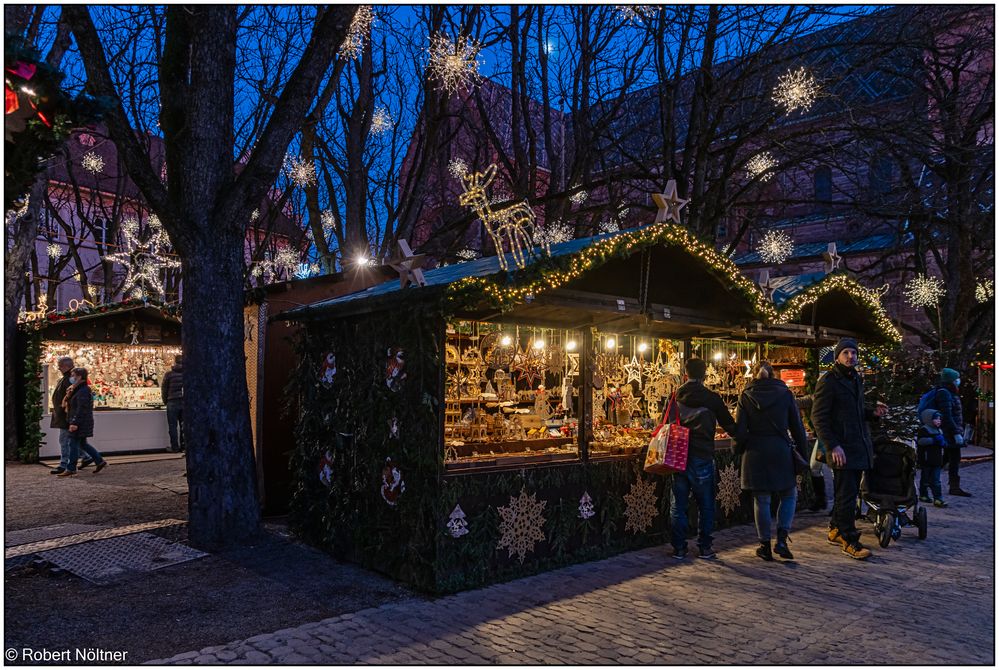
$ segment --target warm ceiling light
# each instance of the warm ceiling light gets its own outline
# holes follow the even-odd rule
[[[533,345],[535,350],[541,350],[544,348],[545,344],[543,340],[539,339],[536,339]]]
[[[608,349],[614,349],[616,345],[616,340],[612,337],[606,340],[605,344],[605,348]]]
[[[577,348],[577,343],[573,340],[569,340],[566,344],[566,350],[569,351],[573,351]]]
[[[500,342],[502,346],[510,346],[512,339],[509,335],[503,335],[501,338]]]
[[[638,351],[643,353],[648,349],[648,345],[643,342],[638,345]]]

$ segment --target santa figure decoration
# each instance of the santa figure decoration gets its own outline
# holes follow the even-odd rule
[[[321,368],[320,379],[323,384],[330,387],[332,385],[337,371],[335,354],[332,352],[328,352],[325,356]]]
[[[382,472],[382,477],[381,494],[386,503],[393,507],[397,505],[400,496],[405,490],[405,485],[400,472],[393,462],[391,457],[387,457]]]
[[[318,475],[321,483],[328,488],[332,487],[333,464],[331,452],[327,450],[320,460],[318,468]]]
[[[400,391],[406,378],[404,351],[400,348],[388,348],[387,353],[385,380],[388,388],[394,392]]]

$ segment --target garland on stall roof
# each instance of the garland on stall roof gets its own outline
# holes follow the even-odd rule
[[[136,308],[141,306],[157,308],[162,315],[173,318],[181,318],[182,308],[179,302],[171,303],[163,303],[145,298],[129,298],[119,302],[94,305],[85,302],[80,308],[48,312],[43,319],[19,324],[22,329],[29,332],[41,330],[52,324],[64,321],[72,321],[81,317],[97,314],[111,314]]]
[[[24,432],[18,445],[17,458],[24,463],[34,463],[38,461],[40,447],[42,439],[42,432],[40,424],[44,412],[41,379],[42,374],[41,357],[41,334],[35,333],[27,336],[24,370]]]
[[[824,295],[835,290],[842,290],[854,300],[870,309],[885,339],[892,342],[901,342],[901,335],[886,313],[877,292],[863,286],[844,273],[834,273],[827,276],[820,281],[788,300],[778,314],[775,324],[785,324],[799,316],[803,308],[816,302]]]
[[[494,306],[501,308],[524,302],[530,295],[547,290],[556,289],[614,258],[626,257],[638,249],[657,244],[679,247],[700,260],[710,269],[722,275],[745,295],[758,314],[767,319],[776,319],[776,311],[756,285],[741,273],[735,263],[695,237],[684,227],[667,223],[659,223],[595,242],[577,253],[553,258],[543,258],[514,275],[501,275],[500,279],[485,277],[469,277],[458,281],[448,287],[448,300],[451,305],[462,305],[484,298]],[[516,277],[506,285],[501,285],[502,277]]]

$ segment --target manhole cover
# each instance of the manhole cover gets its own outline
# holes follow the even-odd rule
[[[65,523],[50,526],[6,532],[4,538],[5,547],[16,546],[46,540],[65,537],[85,532],[100,530],[107,526]]]
[[[145,572],[193,560],[206,555],[205,553],[145,532],[122,536],[40,552],[37,556],[88,580],[98,584],[107,582],[130,572]]]

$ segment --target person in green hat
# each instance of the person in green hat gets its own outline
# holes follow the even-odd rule
[[[935,394],[930,406],[941,413],[942,424],[941,428],[946,439],[943,462],[948,470],[949,495],[961,497],[972,497],[960,487],[960,450],[964,443],[964,426],[962,406],[958,389],[961,383],[959,371],[949,368],[943,368],[940,372]]]

